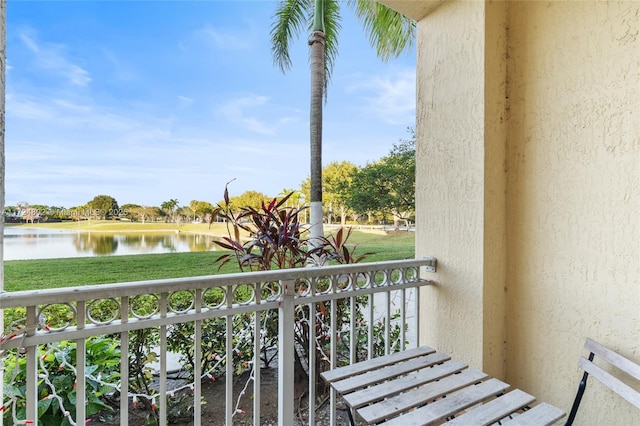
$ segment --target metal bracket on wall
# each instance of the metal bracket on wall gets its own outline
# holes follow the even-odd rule
[[[424,266],[426,272],[436,272],[437,268],[437,259],[433,257],[428,258],[430,263]]]

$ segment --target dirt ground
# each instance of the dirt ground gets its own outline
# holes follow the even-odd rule
[[[202,406],[202,425],[225,425],[226,402],[225,397],[225,381],[222,377],[219,381],[203,381],[202,394],[205,402]],[[262,368],[261,373],[261,392],[260,425],[267,426],[278,424],[278,379],[277,368]],[[249,383],[246,391],[240,400],[238,407],[243,413],[237,413],[234,417],[233,425],[246,426],[253,425],[253,383]],[[296,410],[301,403],[297,416],[295,426],[307,425],[307,398],[306,389],[297,389]],[[120,414],[118,409],[112,412],[105,412],[93,418],[90,424],[110,426],[120,425]],[[129,426],[145,426],[146,412],[140,408],[136,409],[130,406],[129,421]],[[329,404],[325,403],[316,410],[316,425],[329,425]],[[249,373],[234,377],[234,405],[238,400],[239,396],[248,380]],[[338,403],[337,416],[337,425],[348,425],[348,418],[344,403]],[[176,425],[193,425],[193,419],[173,420],[169,424]]]

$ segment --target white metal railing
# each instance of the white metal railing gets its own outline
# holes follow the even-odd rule
[[[376,327],[384,342],[383,355],[396,349],[404,350],[408,340],[417,345],[419,330],[418,288],[432,283],[421,277],[421,272],[435,272],[435,258],[420,259],[232,274],[31,291],[0,293],[1,313],[12,308],[25,308],[26,314],[21,323],[8,330],[0,340],[0,354],[14,350],[26,360],[26,409],[20,418],[15,398],[5,393],[2,410],[12,410],[13,422],[25,424],[38,424],[39,382],[49,381],[43,361],[57,342],[71,341],[76,343],[76,364],[67,366],[75,377],[76,401],[87,401],[87,380],[91,374],[85,364],[87,339],[93,336],[116,335],[120,338],[120,379],[115,388],[120,394],[120,425],[128,426],[129,403],[139,397],[156,400],[159,425],[167,425],[167,397],[177,391],[168,389],[167,332],[178,324],[193,323],[193,378],[211,377],[209,371],[202,371],[202,322],[215,318],[226,318],[226,336],[225,353],[218,364],[225,367],[225,424],[232,425],[236,411],[233,396],[233,357],[234,315],[250,315],[253,338],[252,368],[260,367],[262,346],[260,313],[278,312],[278,423],[292,426],[294,417],[294,352],[301,349],[294,339],[302,321],[309,334],[308,361],[309,391],[307,419],[309,425],[315,424],[316,398],[316,366],[320,360],[329,368],[337,367],[339,352],[348,352],[349,364],[362,358],[357,332],[366,329],[366,357],[374,357],[374,331]],[[154,329],[159,331],[158,389],[152,395],[139,395],[129,391],[129,355],[130,331]],[[194,425],[201,425],[202,380],[196,380],[187,385],[193,393]],[[253,374],[253,424],[260,425],[260,374]],[[84,424],[87,419],[85,404],[77,403],[75,415],[65,412],[71,424]],[[56,308],[67,310],[69,319],[63,324],[48,324],[49,311]],[[152,311],[136,311],[141,297],[154,301]],[[331,424],[336,422],[336,395],[330,394]],[[366,313],[359,319],[355,313],[357,305],[363,302],[364,297]],[[339,318],[341,306],[350,313],[346,322]],[[59,399],[52,384],[48,398]],[[348,348],[338,346],[339,339],[348,342]],[[392,328],[398,331],[394,342]],[[322,322],[328,316],[328,324]]]

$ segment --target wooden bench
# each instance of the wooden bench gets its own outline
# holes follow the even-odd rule
[[[452,425],[490,425],[500,420],[512,426],[525,425],[551,425],[566,415],[562,410],[546,403],[533,406],[536,398],[518,389],[509,390],[509,385],[478,370],[468,369],[466,364],[426,346],[417,348],[357,363],[322,373],[323,378],[346,401],[351,424],[355,425],[352,410],[367,424],[383,423],[388,426],[431,425],[447,422]]]
[[[588,358],[581,357],[579,361],[579,365],[584,371],[572,408],[566,423],[567,426],[572,424],[575,419],[582,397],[586,388],[587,381],[589,374],[636,407],[640,409],[640,388],[640,365],[637,364],[608,348],[591,339],[587,338],[584,347],[589,353]],[[625,376],[632,382],[636,383],[636,390],[611,373],[616,370],[620,375]],[[594,363],[594,359],[596,354],[605,368],[599,366]],[[615,370],[611,370],[609,366],[615,367]]]

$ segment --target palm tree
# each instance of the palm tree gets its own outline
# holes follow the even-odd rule
[[[174,211],[178,205],[179,203],[177,199],[171,199],[167,201],[166,201],[161,204],[161,209],[165,211],[168,214],[170,221],[174,221]]]
[[[275,64],[285,73],[291,66],[289,47],[293,38],[298,36],[305,25],[312,31],[309,40],[310,50],[311,88],[310,111],[310,178],[311,182],[310,199],[310,244],[315,247],[323,235],[322,204],[322,114],[323,100],[326,100],[326,89],[338,51],[337,46],[340,23],[340,10],[341,2],[337,0],[281,0],[274,15],[275,21],[271,30],[271,48]],[[353,8],[369,35],[370,42],[376,49],[378,56],[385,60],[397,56],[413,43],[415,32],[415,22],[372,0],[349,0],[346,4]]]

